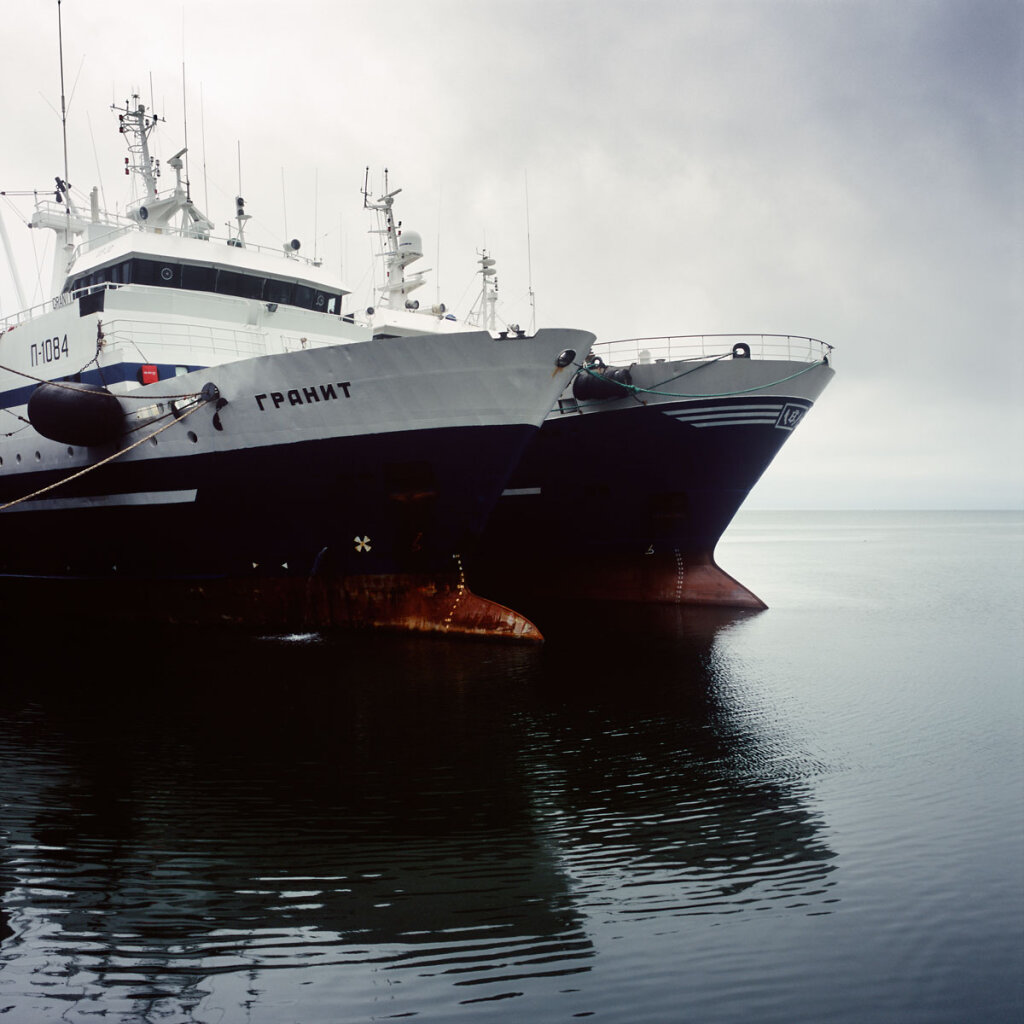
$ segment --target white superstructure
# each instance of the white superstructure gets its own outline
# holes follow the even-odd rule
[[[0,573],[110,576],[132,571],[155,577],[175,573],[231,578],[268,564],[302,579],[329,564],[332,577],[361,601],[373,588],[352,580],[429,580],[453,579],[456,594],[468,594],[458,566],[462,548],[477,535],[529,436],[536,431],[563,386],[576,352],[588,349],[593,336],[577,331],[549,330],[511,339],[454,323],[443,309],[419,311],[408,295],[421,279],[405,270],[423,251],[416,234],[402,235],[390,216],[394,192],[369,205],[383,214],[393,276],[384,292],[385,324],[342,310],[347,290],[292,243],[275,252],[247,242],[245,201],[237,196],[228,237],[216,237],[214,221],[194,205],[182,176],[184,149],[166,161],[176,174],[173,186],[161,193],[151,138],[157,122],[136,97],[117,114],[130,151],[125,166],[140,188],[123,216],[101,211],[96,191],[80,203],[59,178],[54,200],[38,203],[31,226],[56,232],[53,300],[0,322]],[[187,527],[192,543],[166,552],[160,538]],[[432,613],[417,628],[451,628],[457,617]],[[355,618],[377,620],[363,608]]]

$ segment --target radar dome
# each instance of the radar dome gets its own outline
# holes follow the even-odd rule
[[[399,240],[398,249],[399,255],[404,265],[422,257],[423,253],[422,239],[418,232],[410,230],[403,230],[402,234]]]

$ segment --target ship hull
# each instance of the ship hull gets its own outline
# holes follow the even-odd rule
[[[27,429],[1,443],[0,504],[14,503],[0,514],[0,569],[9,606],[41,600],[119,616],[144,614],[183,621],[236,621],[262,627],[366,626],[537,639],[535,627],[502,606],[476,598],[467,588],[461,560],[476,542],[507,479],[562,384],[555,357],[565,346],[590,342],[581,332],[550,331],[529,339],[498,342],[485,335],[365,342],[237,361],[173,378],[132,393],[131,430],[109,445],[84,449],[45,439]],[[181,401],[172,394],[198,393],[211,382],[203,398]]]
[[[563,400],[533,439],[491,518],[473,570],[482,592],[497,594],[528,608],[533,601],[589,599],[758,609],[766,603],[717,565],[714,548],[752,488],[812,406],[834,371],[824,362],[812,366],[746,359],[716,363],[701,381],[687,379],[685,397],[680,386],[639,390],[603,403]],[[654,368],[632,366],[633,380],[652,384],[685,370],[684,363]],[[570,524],[586,508],[586,535],[562,549]]]

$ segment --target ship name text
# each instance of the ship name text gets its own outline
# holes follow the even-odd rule
[[[341,397],[347,398],[351,397],[350,389],[352,385],[350,381],[343,381],[292,389],[285,392],[276,391],[253,396],[261,412],[271,408],[278,409],[284,405],[293,406],[335,400]]]

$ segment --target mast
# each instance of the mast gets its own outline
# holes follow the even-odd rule
[[[370,233],[382,235],[382,255],[384,259],[386,275],[378,304],[391,308],[416,310],[420,307],[418,301],[406,298],[408,294],[425,283],[425,271],[419,271],[407,276],[405,270],[408,265],[423,257],[422,240],[417,232],[409,230],[403,232],[401,222],[395,222],[393,210],[394,199],[403,189],[388,191],[388,171],[383,172],[385,193],[375,201],[371,201],[368,185],[369,168],[367,168],[362,192],[364,199],[364,208],[378,213],[378,228]]]
[[[66,185],[69,178],[68,163],[67,120],[65,94],[64,69],[62,34],[61,0],[57,0],[59,53],[61,96],[61,117],[63,142],[64,174],[63,181]]]
[[[470,322],[478,324],[491,332],[496,331],[496,308],[498,297],[498,286],[496,266],[496,259],[488,255],[487,249],[477,251],[480,268],[479,272],[482,278],[481,289],[468,318]]]
[[[183,177],[185,146],[168,159],[167,163],[175,172],[175,187],[160,197],[156,186],[161,173],[160,161],[152,156],[149,147],[149,136],[162,118],[148,111],[140,101],[138,94],[133,94],[131,100],[126,102],[123,110],[119,110],[119,131],[125,136],[129,154],[125,159],[125,175],[135,174],[141,179],[144,196],[129,213],[144,230],[167,230],[176,214],[182,213],[180,234],[207,239],[215,226],[196,206],[190,197],[187,182]],[[239,237],[245,220],[250,219],[244,213],[244,200],[237,198],[236,203],[238,209]]]
[[[149,137],[159,120],[157,116],[147,112],[145,106],[139,102],[138,94],[132,93],[131,105],[126,101],[124,111],[119,114],[120,132],[125,136],[130,156],[125,158],[125,175],[134,173],[142,179],[147,199],[154,200],[158,197],[156,183],[160,173],[159,163],[150,154],[148,142]]]
[[[63,216],[55,219],[62,222],[59,226],[55,221],[48,224],[58,236],[60,247],[55,253],[53,279],[53,289],[55,294],[59,290],[65,270],[72,260],[75,246],[74,238],[82,229],[70,192],[67,132],[67,109],[65,91],[62,33],[61,0],[57,0],[59,57],[61,92],[61,112],[64,176],[55,178],[55,202],[63,207]]]

